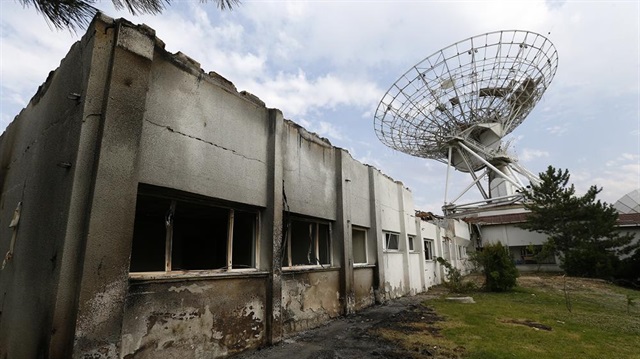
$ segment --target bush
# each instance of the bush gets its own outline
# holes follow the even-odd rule
[[[446,274],[446,279],[445,286],[451,291],[455,293],[463,293],[472,291],[476,289],[475,283],[471,282],[464,282],[462,274],[459,269],[453,266],[450,262],[445,259],[441,257],[437,257],[436,260],[447,269]]]
[[[481,266],[485,279],[484,287],[490,291],[497,292],[508,291],[516,286],[516,280],[519,274],[515,266],[508,253],[507,248],[499,243],[486,245],[479,251],[475,252],[473,258],[477,265]]]

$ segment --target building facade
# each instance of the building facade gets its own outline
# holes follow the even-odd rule
[[[411,190],[372,167],[355,161],[349,153],[288,120],[250,93],[237,91],[233,84],[214,72],[205,73],[195,61],[181,53],[169,54],[152,29],[98,15],[87,31],[0,138],[0,251],[6,254],[0,274],[0,358],[158,358],[171,357],[216,358],[275,343],[292,334],[389,299],[421,292],[442,280],[444,271],[434,259],[440,256],[463,268],[470,236],[468,225],[462,221],[424,220],[416,216]]]

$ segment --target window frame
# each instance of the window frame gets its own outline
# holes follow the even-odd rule
[[[246,206],[221,203],[215,200],[206,198],[196,198],[196,194],[192,196],[181,194],[172,195],[175,190],[164,189],[148,185],[140,186],[148,190],[139,190],[137,194],[137,202],[142,198],[162,201],[169,201],[170,205],[165,216],[164,261],[163,270],[131,271],[131,264],[133,260],[133,252],[129,267],[129,276],[135,278],[144,278],[156,276],[199,275],[210,273],[249,272],[259,271],[260,265],[261,211],[259,209]],[[227,224],[225,263],[225,267],[201,269],[177,269],[173,267],[174,241],[175,228],[174,223],[176,211],[180,203],[203,206],[227,210]],[[237,211],[251,214],[253,218],[253,225],[251,242],[251,266],[246,268],[234,268],[233,253],[235,216]],[[132,247],[136,238],[132,237]],[[166,194],[157,193],[159,191],[170,193]],[[134,223],[138,220],[134,217]]]
[[[284,246],[282,253],[282,269],[286,270],[329,268],[333,267],[333,232],[332,223],[327,220],[297,216],[291,216],[286,220],[287,230]],[[292,243],[293,221],[315,224],[314,250],[316,254],[320,254],[320,225],[325,225],[329,228],[327,232],[328,236],[327,241],[328,263],[320,263],[320,258],[316,258],[316,264],[293,264]]]
[[[384,251],[389,252],[399,252],[400,250],[400,234],[396,232],[384,231],[385,238],[384,239]],[[390,236],[395,236],[397,248],[389,248],[390,240]]]
[[[415,240],[416,236],[414,235],[407,235],[408,245],[408,251],[411,252],[417,252],[415,248]]]
[[[434,255],[433,251],[434,247],[434,240],[429,238],[423,238],[423,244],[424,260],[426,261],[430,261],[430,262],[434,261]],[[428,244],[427,248],[424,244]],[[427,259],[427,255],[428,253],[428,257]]]
[[[367,229],[362,227],[352,226],[351,229],[352,233],[351,234],[352,247],[353,265],[356,266],[363,266],[369,264],[369,255],[368,250],[369,252],[368,235],[368,231]],[[356,258],[355,253],[353,250],[354,246],[353,243],[353,232],[356,231],[364,233],[364,248],[365,262],[356,262]]]
[[[458,245],[458,259],[461,260],[462,260],[466,258],[466,247],[461,245]]]

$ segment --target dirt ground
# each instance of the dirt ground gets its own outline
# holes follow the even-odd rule
[[[420,328],[430,328],[434,331],[439,330],[429,325],[442,320],[434,311],[420,304],[430,298],[441,296],[445,291],[442,287],[431,288],[428,292],[411,297],[398,298],[382,305],[378,305],[368,308],[350,316],[338,318],[323,326],[296,335],[286,339],[278,345],[234,356],[233,359],[279,359],[283,358],[298,359],[344,359],[367,358],[433,358],[437,350],[431,347],[416,348],[411,351],[404,349],[392,342],[386,341],[375,334],[378,329],[391,329],[395,331],[408,332],[417,330],[415,324],[420,323]]]

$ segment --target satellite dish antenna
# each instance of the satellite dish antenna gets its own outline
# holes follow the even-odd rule
[[[387,146],[410,155],[439,161],[448,164],[443,212],[450,214],[470,209],[516,202],[522,199],[520,192],[525,186],[520,177],[537,183],[539,179],[518,163],[516,158],[508,154],[503,138],[521,124],[542,96],[556,73],[558,62],[557,50],[545,36],[528,31],[511,30],[487,33],[463,40],[438,51],[412,67],[391,86],[378,105],[374,120],[374,128],[379,139]],[[472,181],[453,201],[447,202],[450,167],[470,174]],[[485,200],[461,205],[455,203],[475,185]],[[488,177],[488,189],[480,181]]]

